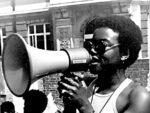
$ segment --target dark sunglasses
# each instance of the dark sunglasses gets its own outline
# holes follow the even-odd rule
[[[114,48],[119,46],[121,44],[115,44],[111,45],[107,43],[105,43],[107,42],[103,40],[99,40],[87,39],[89,40],[85,40],[84,44],[84,48],[88,50],[87,51],[91,54],[93,53],[91,53],[93,48],[99,55],[101,55],[105,53],[105,52],[110,50]]]

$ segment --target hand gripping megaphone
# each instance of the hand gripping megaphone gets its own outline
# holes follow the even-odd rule
[[[4,78],[9,89],[15,96],[23,96],[24,93],[29,90],[31,84],[42,77],[47,76],[45,75],[49,74],[59,73],[67,71],[73,72],[78,71],[83,71],[87,69],[91,61],[91,57],[87,50],[83,48],[66,49],[58,51],[49,51],[35,48],[27,44],[26,43],[24,39],[19,34],[15,33],[8,36],[7,39],[6,43],[3,50],[2,59],[2,66]]]

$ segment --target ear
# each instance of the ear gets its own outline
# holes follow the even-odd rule
[[[124,54],[122,54],[121,61],[124,61],[128,59],[129,57],[129,50],[126,50],[128,51]]]
[[[128,59],[129,57],[129,55],[125,55],[121,57],[121,61],[124,61]]]

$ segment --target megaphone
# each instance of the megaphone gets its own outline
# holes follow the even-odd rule
[[[15,96],[23,96],[24,93],[29,90],[31,84],[42,77],[43,77],[50,74],[61,73],[67,71],[73,72],[86,70],[91,61],[91,57],[87,50],[85,48],[67,49],[62,50],[58,51],[49,51],[35,48],[26,43],[22,36],[16,33],[12,34],[10,34],[7,38],[7,40],[3,50],[2,59],[2,66],[4,78],[9,89]]]

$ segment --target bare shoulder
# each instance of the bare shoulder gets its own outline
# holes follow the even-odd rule
[[[136,87],[132,89],[128,97],[129,101],[129,107],[135,110],[136,112],[141,113],[149,113],[150,109],[150,94],[145,87],[139,85],[139,86]]]
[[[134,100],[134,101],[139,101],[140,100],[140,103],[141,101],[148,101],[149,100],[150,101],[150,93],[147,91],[147,89],[144,87],[139,85],[131,90],[130,94],[129,94],[129,99],[132,101]],[[135,100],[136,99],[136,100]]]

